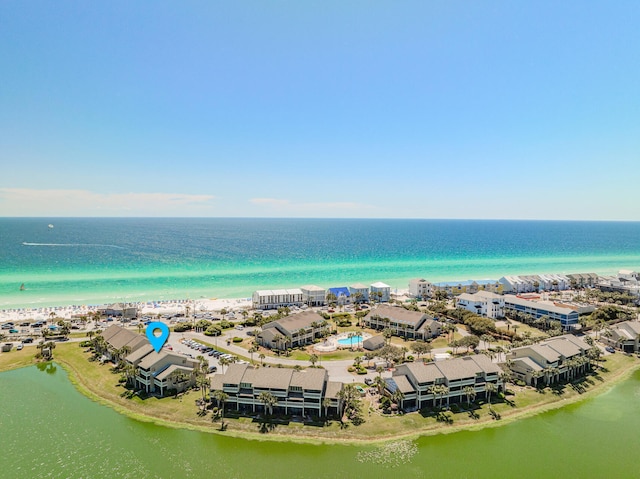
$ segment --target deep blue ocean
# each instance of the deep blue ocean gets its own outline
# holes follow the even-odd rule
[[[0,308],[33,307],[69,304],[99,304],[115,301],[248,297],[256,289],[291,287],[312,284],[327,287],[382,281],[396,288],[407,288],[409,278],[422,277],[432,281],[498,278],[506,274],[592,272],[611,274],[622,268],[640,269],[640,222],[577,222],[555,221],[328,219],[254,219],[62,218],[0,218]]]

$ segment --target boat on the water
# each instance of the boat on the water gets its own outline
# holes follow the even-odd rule
[[[55,228],[54,227],[54,225],[52,224],[48,224],[48,228],[51,229]]]

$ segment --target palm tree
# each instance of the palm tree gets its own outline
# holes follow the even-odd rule
[[[55,349],[56,345],[53,341],[49,341],[47,342],[41,343],[41,349],[43,356],[44,360],[49,360],[53,359],[53,349]]]
[[[196,384],[200,389],[202,393],[202,395],[203,403],[206,399],[206,392],[210,385],[211,384],[208,378],[203,374],[198,374],[196,378]]]
[[[391,396],[391,401],[393,401],[397,405],[399,409],[402,409],[402,402],[404,398],[404,394],[398,389],[397,388]]]
[[[433,396],[433,409],[437,408],[436,407],[436,399],[438,394],[439,388],[439,386],[435,385],[431,386],[426,390]]]
[[[250,348],[249,348],[248,352],[250,353],[251,364],[253,364],[253,354],[258,351],[258,349],[255,345]]]
[[[129,346],[125,345],[117,352],[119,361],[120,360],[122,360],[128,355],[132,352],[132,348]]]
[[[506,396],[507,388],[507,383],[511,381],[513,378],[513,374],[510,368],[503,370],[500,374],[500,378],[502,379],[503,383],[503,394],[505,394]]]
[[[335,306],[337,299],[336,295],[334,293],[330,292],[326,295],[326,300],[327,302],[330,307],[335,307]]]
[[[259,356],[260,361],[261,359],[261,366],[264,366],[264,361],[265,357],[266,357],[264,353],[260,353]]]
[[[401,349],[403,356],[403,363],[405,362],[406,358],[406,353],[410,351],[409,350],[407,347],[403,346]]]
[[[130,363],[126,363],[123,369],[123,373],[126,379],[126,383],[128,384],[132,384],[133,385],[137,371],[137,369],[134,365]]]
[[[273,342],[275,343],[278,356],[280,356],[281,352],[282,341],[284,340],[284,336],[280,334],[276,334],[273,338]]]
[[[486,383],[485,390],[486,395],[488,404],[489,404],[489,409],[491,409],[491,394],[495,392],[496,392],[497,389],[495,384],[493,383]]]
[[[277,398],[271,393],[267,391],[264,391],[259,394],[258,399],[261,403],[263,403],[265,407],[265,411],[268,411],[269,415],[272,415],[273,411],[273,407],[278,403]]]
[[[316,354],[312,354],[309,359],[309,360],[314,368],[316,362],[317,362],[319,358]]]
[[[476,392],[474,387],[470,386],[466,386],[465,388],[464,386],[463,392],[465,393],[467,400],[467,404],[469,408],[471,404],[471,402],[470,398],[473,397],[475,401]]]
[[[224,409],[225,403],[229,398],[228,394],[221,390],[217,390],[212,394],[213,398],[217,401],[221,414],[221,429],[224,429]]]
[[[538,388],[538,379],[544,375],[544,372],[541,370],[535,370],[531,375],[533,380],[534,378],[535,382],[535,386],[534,387]]]
[[[373,381],[372,385],[378,388],[378,392],[381,396],[382,395],[386,386],[386,381],[380,376],[376,376]]]
[[[359,402],[360,395],[354,384],[347,384],[336,394],[341,401],[343,410],[345,413],[350,410],[357,410],[357,406]]]
[[[492,336],[487,334],[483,334],[479,339],[485,343],[485,349],[490,349],[493,338]]]
[[[230,364],[232,362],[227,358],[223,357],[219,359],[219,363],[222,368],[222,372],[224,375],[224,367]]]
[[[326,418],[328,415],[328,409],[331,405],[331,399],[327,398],[325,398],[322,403],[322,405],[324,408],[325,414],[324,414]]]
[[[393,332],[391,328],[385,328],[383,331],[383,335],[385,339],[387,345],[391,344],[390,343],[391,338],[393,334]]]

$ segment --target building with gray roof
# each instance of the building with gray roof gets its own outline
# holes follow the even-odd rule
[[[640,349],[640,321],[626,321],[610,326],[607,330],[609,334],[602,336],[601,340],[606,343],[625,352],[638,352]]]
[[[511,350],[507,355],[507,364],[516,377],[531,385],[538,386],[538,379],[543,378],[545,384],[548,385],[563,379],[567,380],[586,372],[590,365],[587,354],[592,347],[574,335],[568,334],[550,338],[537,344],[522,346]]]
[[[491,383],[498,388],[502,387],[501,369],[484,355],[473,355],[459,358],[450,359],[433,363],[421,363],[417,362],[401,364],[392,374],[392,381],[404,395],[402,407],[408,410],[421,408],[432,405],[437,398],[447,402],[462,401],[466,396],[465,387],[472,387],[477,395],[486,394],[486,384]],[[444,386],[446,393],[438,394],[438,386]],[[387,389],[392,392],[393,386],[390,382],[386,383],[392,387]]]
[[[228,395],[226,406],[234,410],[254,413],[258,411],[264,411],[266,406],[261,400],[261,393],[270,393],[277,401],[273,409],[284,414],[322,416],[323,409],[329,409],[336,414],[340,412],[340,402],[339,393],[342,388],[342,383],[328,381],[328,375],[325,369],[319,368],[308,368],[300,371],[288,368],[259,368],[245,364],[231,364],[225,374],[215,374],[211,380],[211,391],[222,390]],[[324,403],[324,399],[329,399],[329,404]]]
[[[315,338],[320,337],[325,334],[329,327],[325,319],[314,311],[304,311],[304,312],[293,314],[268,323],[263,326],[263,331],[258,334],[258,340],[261,345],[274,349],[285,349],[289,347],[298,347],[312,342]]]
[[[384,304],[380,304],[373,309],[363,318],[363,322],[370,328],[381,330],[387,328],[391,329],[394,335],[415,339],[426,339],[440,335],[440,324],[427,314],[419,311],[413,311],[400,307]],[[421,328],[427,322],[428,322],[428,328]]]
[[[136,371],[135,382],[136,389],[141,389],[148,393],[157,394],[161,396],[165,394],[170,390],[182,391],[195,383],[195,370],[198,366],[198,362],[181,355],[164,351],[157,352],[151,351],[140,360]]]

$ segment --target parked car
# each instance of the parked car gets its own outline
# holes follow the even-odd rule
[[[210,366],[208,369],[208,373],[216,372],[217,370],[217,366]]]
[[[27,343],[33,343],[33,338],[24,338],[22,342],[26,344]]]
[[[609,346],[608,346],[604,349],[608,352],[611,353],[615,353],[615,349],[613,347]]]
[[[23,347],[23,343],[22,345],[21,343],[17,345],[16,350],[22,350],[24,346]]]

